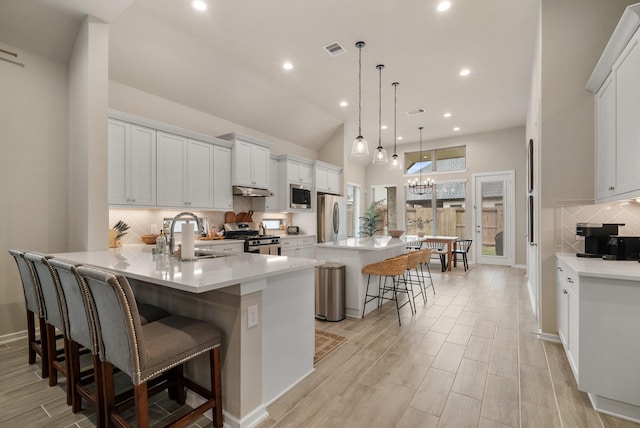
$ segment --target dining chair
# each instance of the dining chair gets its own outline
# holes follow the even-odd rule
[[[457,256],[460,255],[462,256],[464,266],[464,270],[467,271],[468,269],[468,258],[467,256],[471,248],[472,243],[472,239],[460,239],[456,241],[456,246],[452,252],[452,259],[457,261]]]
[[[204,403],[183,415],[176,421],[172,422],[171,426],[183,426],[193,422],[209,410],[213,410],[213,423],[216,428],[222,428],[221,362],[220,351],[222,333],[218,328],[210,324],[191,318],[174,315],[142,325],[133,292],[125,276],[80,265],[76,271],[87,286],[92,303],[94,321],[100,345],[99,352],[104,380],[105,406],[109,422],[122,427],[131,426],[120,412],[132,404],[131,399],[121,403],[116,403],[113,378],[114,366],[130,377],[132,383],[137,427],[149,427],[148,397],[165,388],[169,389],[169,396],[182,405],[186,399],[185,387],[204,398]],[[207,354],[210,368],[210,390],[183,376],[183,364],[202,354]],[[151,383],[155,380],[163,383]]]
[[[445,244],[438,242],[433,242],[425,241],[423,244],[423,248],[428,248],[432,250],[430,254],[436,254],[439,256],[441,263],[441,272],[445,272],[447,268],[447,261],[446,259],[448,254],[445,248]]]
[[[28,354],[28,362],[30,365],[36,363],[36,355],[40,356],[42,366],[41,369],[41,377],[44,379],[49,377],[49,367],[47,349],[46,322],[45,320],[44,307],[40,293],[39,284],[36,283],[37,279],[30,265],[24,258],[25,251],[16,249],[9,249],[9,252],[16,261],[22,285],[25,301],[25,305],[27,320]],[[36,320],[38,321],[39,333],[37,338],[36,331]]]

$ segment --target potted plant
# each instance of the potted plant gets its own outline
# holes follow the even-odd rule
[[[379,223],[380,219],[379,203],[383,201],[378,201],[372,203],[367,209],[364,213],[364,215],[359,218],[361,222],[361,234],[368,237],[372,237],[376,232],[380,230],[378,223]]]
[[[415,226],[417,231],[417,235],[420,237],[424,236],[424,228],[425,224],[427,224],[432,220],[428,219],[422,219],[421,217],[417,217],[408,220],[409,225],[414,226]]]

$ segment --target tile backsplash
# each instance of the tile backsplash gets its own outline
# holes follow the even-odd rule
[[[131,227],[125,236],[121,239],[122,244],[137,244],[142,243],[141,236],[151,234],[152,225],[156,225],[159,230],[162,228],[164,218],[172,218],[176,215],[185,210],[143,209],[111,208],[109,211],[109,227],[113,227],[118,221],[122,221]],[[219,211],[200,211],[194,210],[193,213],[199,217],[206,217],[210,226],[215,225],[218,231],[222,230],[224,222],[225,212]],[[253,222],[261,222],[264,218],[277,219],[285,219],[286,224],[291,224],[291,213],[254,213],[253,218]],[[234,196],[234,212],[247,212],[252,209],[252,202],[251,198],[239,196]],[[281,232],[271,231],[268,232],[272,234]]]
[[[576,239],[576,223],[624,223],[625,226],[619,226],[619,235],[634,236],[640,236],[640,203],[634,201],[623,201],[604,204],[588,205],[563,206],[558,208],[560,230],[558,230],[560,239],[560,247],[558,251],[566,253],[577,253],[584,252],[584,240]]]

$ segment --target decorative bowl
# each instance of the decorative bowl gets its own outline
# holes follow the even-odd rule
[[[146,244],[155,244],[156,242],[156,238],[160,235],[156,234],[151,234],[153,235],[143,235],[141,236],[141,240]]]
[[[398,238],[403,235],[405,231],[404,230],[400,230],[393,229],[389,230],[388,231],[388,235],[392,237],[393,238]]]

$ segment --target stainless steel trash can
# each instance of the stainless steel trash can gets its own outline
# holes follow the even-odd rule
[[[326,263],[315,267],[315,318],[328,321],[342,321],[345,317],[345,265],[337,263]]]

